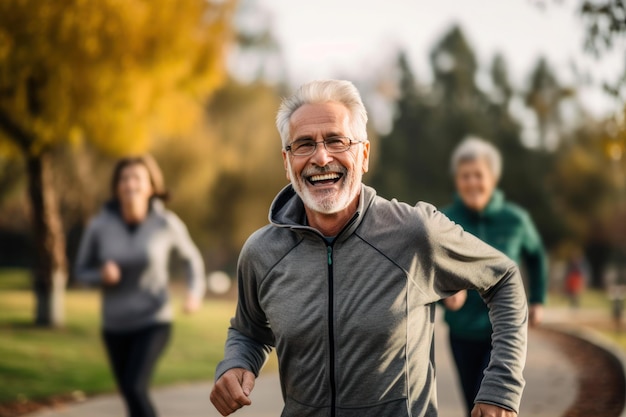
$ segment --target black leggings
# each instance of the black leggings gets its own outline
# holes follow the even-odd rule
[[[117,384],[126,404],[129,417],[156,417],[156,413],[148,395],[148,387],[156,362],[170,339],[171,331],[171,324],[158,324],[152,326],[128,332],[103,331],[103,338]]]
[[[491,340],[479,340],[477,341],[460,338],[450,335],[450,343],[451,349],[456,366],[464,397],[467,415],[470,415],[474,405],[474,401],[482,382],[483,374],[489,363],[491,352]]]

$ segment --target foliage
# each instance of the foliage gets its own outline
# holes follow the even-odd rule
[[[220,174],[211,190],[209,211],[206,220],[206,228],[216,237],[220,238],[220,247],[215,248],[218,252],[228,250],[235,256],[247,238],[253,231],[267,223],[269,207],[275,195],[287,183],[282,163],[280,139],[274,122],[280,99],[276,89],[261,82],[245,85],[232,81],[214,96],[208,108],[209,121],[220,137],[220,153],[215,155],[214,166]],[[229,259],[232,267],[234,259]]]
[[[281,58],[265,16],[248,1],[242,23],[240,30],[236,65],[256,81],[248,84],[228,78],[222,88],[214,89],[222,77],[219,48],[230,35],[227,25],[230,2],[201,2],[221,19],[198,22],[191,17],[172,18],[200,6],[194,1],[156,11],[140,0],[94,2],[67,0],[46,5],[27,0],[10,0],[0,5],[0,10],[21,6],[17,13],[0,15],[0,20],[13,21],[0,29],[0,112],[30,110],[51,100],[59,109],[45,107],[26,124],[47,132],[33,149],[53,144],[54,178],[71,256],[78,228],[108,196],[108,182],[114,154],[150,149],[160,162],[173,197],[168,206],[181,216],[208,261],[207,267],[232,269],[240,247],[251,232],[266,223],[269,203],[285,182],[274,119],[282,89],[259,81]],[[601,151],[602,135],[592,128],[571,129],[561,113],[564,105],[576,104],[575,90],[561,82],[546,59],[537,62],[523,88],[510,83],[506,59],[496,54],[489,66],[482,67],[460,27],[453,27],[435,44],[430,55],[434,82],[425,85],[413,74],[404,55],[397,57],[393,129],[372,145],[372,169],[366,178],[382,195],[413,203],[421,199],[440,205],[450,203],[454,189],[448,172],[451,149],[466,135],[479,135],[495,143],[504,156],[504,170],[500,185],[509,199],[529,209],[548,247],[586,246],[591,239],[610,246],[613,242],[604,231],[612,218],[609,200],[616,194],[611,165]],[[25,163],[5,156],[8,140],[0,138],[0,202],[0,229],[23,230],[29,212],[23,198]],[[214,53],[213,69],[194,78],[194,60],[202,42],[215,42],[205,53]],[[30,55],[6,35],[8,28],[33,39],[19,44],[66,42],[58,47],[36,45]],[[219,34],[187,44],[183,39],[194,24]],[[21,72],[10,73],[7,64],[17,58],[24,60],[29,56],[42,58]],[[37,16],[51,16],[50,22],[39,26],[27,23],[27,4]],[[65,106],[84,105],[70,124]],[[580,112],[573,117],[582,125],[594,122]],[[63,50],[63,55],[47,57],[44,51]],[[202,98],[205,92],[215,92],[208,105]],[[209,63],[209,56],[200,54],[196,59]],[[99,118],[112,114],[110,124]],[[74,46],[68,34],[78,35]],[[150,35],[141,40],[142,27]],[[66,136],[49,133],[60,132],[65,125]],[[117,6],[120,16],[109,16]],[[96,120],[89,129],[84,120]],[[620,28],[611,39],[619,41]],[[121,35],[108,27],[124,29]],[[94,117],[84,116],[93,107]],[[372,86],[358,86],[364,93]],[[172,42],[162,41],[164,32]],[[620,8],[602,9],[614,13]],[[132,20],[138,25],[124,26]]]
[[[567,98],[571,97],[574,93],[572,89],[561,86],[555,74],[550,67],[546,59],[542,58],[537,63],[530,76],[530,85],[525,95],[525,104],[531,109],[535,116],[537,123],[537,138],[539,147],[546,149],[554,149],[558,146],[563,134],[562,130],[564,126],[560,109],[560,104]]]
[[[162,168],[166,184],[171,196],[166,206],[175,212],[185,223],[195,243],[205,250],[211,238],[211,233],[206,227],[204,219],[209,208],[212,204],[209,193],[219,174],[219,168],[216,163],[221,155],[221,144],[213,129],[203,121],[185,136],[174,136],[155,141],[151,147],[152,152]]]
[[[625,56],[626,38],[626,3],[622,0],[582,0],[580,8],[580,14],[586,27],[585,50],[596,57],[600,58],[608,52],[614,50]],[[606,80],[603,84],[604,90],[619,100],[622,106],[626,106],[626,63],[621,75],[614,80]]]
[[[605,170],[607,162],[601,142],[593,132],[589,129],[579,131],[572,141],[561,148],[556,161],[551,179],[555,203],[561,208],[560,212],[572,233],[572,238],[583,240],[593,234],[598,233],[597,229],[606,217],[610,197],[615,191],[609,171]]]
[[[110,154],[118,155],[145,151],[150,138],[170,132],[182,132],[201,113],[198,103],[218,86],[223,76],[224,47],[230,35],[230,16],[232,1],[191,0],[178,4],[172,1],[108,0],[93,2],[86,0],[64,0],[56,2],[40,2],[32,0],[8,0],[0,3],[0,155],[7,156],[20,151],[26,162],[36,258],[33,290],[37,298],[35,323],[47,326],[61,325],[64,319],[62,305],[67,273],[65,239],[53,177],[53,152],[65,146],[85,141]]]
[[[619,44],[619,40],[623,40],[626,35],[626,4],[621,0],[596,0],[592,1],[586,0],[581,2],[580,12],[584,19],[587,29],[587,34],[585,46],[591,52],[598,54]]]
[[[569,136],[567,142],[559,148],[549,181],[549,187],[553,196],[553,202],[569,232],[569,240],[584,249],[593,271],[592,284],[597,287],[604,285],[603,279],[607,263],[616,261],[623,264],[626,254],[626,184],[626,159],[623,154],[626,149],[626,130],[613,117],[603,121],[589,122]]]
[[[231,3],[196,0],[186,2],[131,0],[106,0],[95,2],[84,0],[66,0],[55,2],[41,2],[33,0],[8,0],[0,3],[0,123],[3,143],[8,140],[31,155],[69,140],[73,142],[85,138],[107,151],[119,154],[140,151],[145,148],[150,134],[183,127],[193,113],[190,104],[215,89],[222,78],[223,46],[229,35],[228,26]]]

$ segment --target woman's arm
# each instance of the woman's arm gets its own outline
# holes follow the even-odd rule
[[[524,223],[525,231],[524,239],[522,243],[522,261],[526,267],[528,273],[529,285],[529,325],[534,326],[540,324],[543,317],[543,305],[545,301],[547,291],[548,273],[548,260],[540,236],[531,219],[527,216]]]
[[[189,313],[197,310],[200,306],[206,290],[206,280],[204,264],[202,257],[198,249],[192,240],[185,225],[177,216],[172,213],[168,213],[168,220],[174,235],[175,248],[185,264],[186,276],[187,277],[188,289],[187,297],[184,304],[184,310]]]
[[[96,222],[92,220],[85,230],[81,239],[74,266],[74,274],[78,282],[87,285],[98,285],[102,283],[101,267],[97,258],[97,231]]]

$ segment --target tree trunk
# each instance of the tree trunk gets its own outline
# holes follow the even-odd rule
[[[31,200],[35,241],[37,255],[33,280],[33,286],[35,297],[35,324],[48,327],[58,327],[63,325],[65,321],[64,306],[64,297],[67,278],[67,264],[65,254],[65,240],[57,201],[53,186],[50,155],[45,152],[38,155],[27,155],[27,164],[29,184],[29,195]]]

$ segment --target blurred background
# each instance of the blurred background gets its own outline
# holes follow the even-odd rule
[[[84,225],[109,195],[111,167],[118,156],[146,151],[155,153],[173,196],[170,207],[183,219],[204,255],[208,270],[233,272],[239,248],[251,232],[266,223],[268,204],[285,182],[274,118],[280,98],[305,81],[317,78],[346,78],[357,84],[369,111],[373,167],[365,180],[386,197],[413,203],[422,200],[441,205],[451,202],[453,187],[448,168],[451,150],[466,135],[475,134],[494,142],[505,156],[501,187],[509,199],[529,209],[555,262],[584,254],[591,268],[591,286],[602,287],[607,279],[621,279],[626,241],[625,131],[626,67],[624,51],[624,6],[621,2],[445,1],[434,3],[391,0],[383,4],[328,0],[310,7],[283,0],[195,1],[184,7],[162,0],[159,5],[135,2],[65,0],[54,5],[28,1],[3,1],[0,20],[0,267],[38,268],[43,293],[54,272],[68,273]]]
[[[583,256],[589,266],[588,287],[603,290],[626,281],[626,13],[623,1],[442,0],[438,2],[329,0],[306,3],[283,0],[149,0],[68,0],[49,2],[34,0],[3,0],[0,4],[0,266],[4,282],[26,275],[34,295],[31,310],[17,321],[58,327],[66,324],[64,292],[73,286],[71,267],[83,227],[109,197],[112,165],[118,156],[151,151],[161,165],[173,199],[167,205],[183,219],[204,257],[208,271],[223,271],[232,278],[240,247],[251,232],[266,223],[270,201],[286,183],[274,119],[280,99],[302,83],[315,78],[344,78],[355,82],[369,110],[373,162],[364,182],[375,187],[381,195],[411,203],[421,200],[444,206],[452,200],[453,184],[449,172],[449,154],[465,135],[478,135],[496,144],[504,156],[504,170],[500,185],[508,198],[530,211],[551,256],[551,290],[560,292],[566,261]]]

